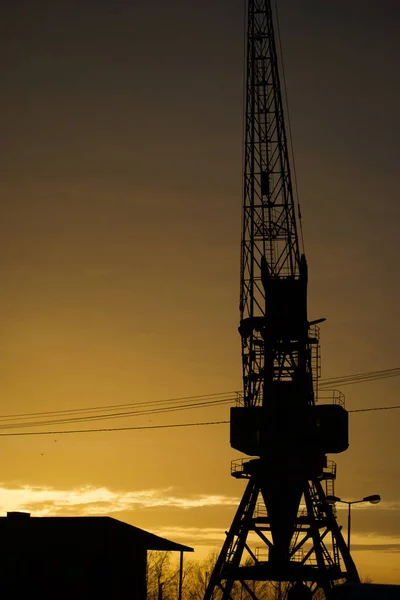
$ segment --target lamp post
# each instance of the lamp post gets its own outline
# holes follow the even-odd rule
[[[331,495],[326,496],[326,499],[329,504],[339,503],[343,503],[348,505],[348,525],[347,527],[348,539],[347,545],[350,552],[350,542],[351,520],[351,505],[358,503],[368,502],[372,504],[378,504],[382,498],[377,494],[373,495],[367,496],[360,500],[354,501],[349,501],[343,500],[337,496]]]

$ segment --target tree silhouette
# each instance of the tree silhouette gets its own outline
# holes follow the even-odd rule
[[[147,585],[147,600],[177,600],[179,587],[179,566],[173,561],[171,552],[152,551],[148,553]],[[204,561],[186,560],[184,564],[183,577],[182,600],[203,600],[206,589],[218,555],[215,550]],[[248,581],[242,586],[240,582],[236,582],[230,595],[233,600],[251,600],[255,597],[259,600],[286,600],[290,585],[286,582],[266,582]],[[320,589],[314,593],[314,600],[325,600],[324,592]],[[214,592],[213,600],[221,600],[222,592],[218,591]],[[372,581],[367,577],[368,582]]]

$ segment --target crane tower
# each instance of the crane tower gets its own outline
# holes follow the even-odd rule
[[[338,582],[359,580],[356,568],[336,520],[335,508],[326,501],[326,495],[332,494],[337,466],[325,455],[342,452],[348,448],[348,417],[341,394],[334,395],[330,403],[318,403],[319,349],[319,320],[309,321],[307,313],[307,261],[300,248],[298,230],[300,215],[296,213],[281,88],[271,0],[248,0],[245,125],[244,142],[244,193],[241,248],[240,333],[242,349],[243,391],[237,405],[231,409],[230,445],[248,457],[232,462],[232,476],[248,481],[243,496],[209,581],[204,599],[234,600],[234,590],[241,588],[241,597],[259,600],[264,582],[277,582],[286,588],[288,600],[309,599],[319,588],[327,595]]]

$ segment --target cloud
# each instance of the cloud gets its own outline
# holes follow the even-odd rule
[[[226,535],[226,530],[222,528],[192,527],[165,526],[151,530],[156,534],[171,539],[178,540],[182,543],[188,543],[189,545],[213,547],[220,547],[225,539]],[[352,545],[352,551],[365,551],[397,553],[400,552],[400,538],[396,536],[380,536],[368,534],[370,535],[359,535],[355,536],[355,541]],[[250,533],[248,540],[254,545],[260,546],[260,539],[254,534]]]
[[[181,541],[180,543],[189,543],[196,545],[211,547],[215,546],[220,547],[226,536],[226,532],[223,528],[191,527],[176,527],[172,526],[170,527],[152,528],[152,532],[159,536]]]
[[[385,510],[396,511],[400,510],[400,502],[393,501],[389,501],[381,500],[379,503],[379,510]],[[378,505],[372,505],[366,502],[364,503],[356,504],[351,508],[352,512],[356,510],[359,511],[373,510],[375,511],[378,507]],[[337,511],[348,511],[348,506],[340,503],[337,503],[335,506]]]
[[[69,490],[55,489],[47,487],[36,487],[26,486],[10,488],[0,486],[0,510],[5,512],[16,511],[30,511],[36,516],[58,516],[75,514],[80,515],[100,515],[145,508],[168,508],[191,509],[206,507],[237,506],[239,499],[222,495],[200,495],[186,497],[172,494],[170,489],[155,489],[127,492],[117,492],[104,488],[85,487]]]
[[[352,551],[371,551],[375,552],[379,551],[390,552],[400,552],[400,536],[395,533],[390,534],[384,533],[370,532],[367,533],[363,532],[356,532],[352,537],[352,541],[351,545]]]
[[[239,502],[239,498],[222,495],[179,495],[171,488],[130,491],[113,491],[104,487],[79,487],[75,489],[55,489],[50,487],[26,486],[6,487],[3,483],[0,487],[0,512],[21,511],[28,511],[34,516],[97,516],[148,509],[183,510],[236,508]],[[220,547],[226,535],[226,529],[222,527],[205,527],[197,526],[199,522],[196,516],[185,518],[189,526],[177,526],[165,525],[150,529],[155,533],[161,536],[204,547]],[[369,531],[354,530],[352,548],[356,551],[367,551],[400,552],[400,536],[395,528],[373,532],[369,523]],[[387,515],[398,508],[394,502],[383,507],[382,514]],[[192,521],[196,526],[192,526]]]
[[[371,551],[375,552],[380,551],[396,553],[400,553],[400,543],[386,543],[372,544],[374,543],[366,544],[359,543],[357,544],[351,544],[352,551]]]

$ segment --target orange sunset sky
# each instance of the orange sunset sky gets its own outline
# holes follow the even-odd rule
[[[56,2],[5,0],[0,25],[0,128],[1,134],[0,183],[0,416],[144,402],[241,389],[240,346],[238,320],[242,130],[243,0],[60,0]],[[278,1],[306,250],[310,273],[309,318],[328,318],[321,328],[322,378],[400,367],[399,261],[399,42],[400,6],[397,0]],[[18,419],[0,420],[0,513],[25,509],[36,515],[106,514],[193,546],[199,559],[221,544],[244,488],[230,476],[230,461],[239,456],[230,449],[228,425],[173,429],[36,436],[2,436],[8,433],[88,428],[143,426],[229,419],[228,404],[197,409],[89,422],[8,429]],[[350,500],[377,493],[383,497],[380,505],[353,507],[352,550],[361,574],[376,581],[400,583],[400,410],[351,414],[350,449],[338,458],[337,495]],[[394,378],[345,387],[347,409],[399,405],[400,379]],[[345,525],[347,515],[338,506],[338,519]]]

